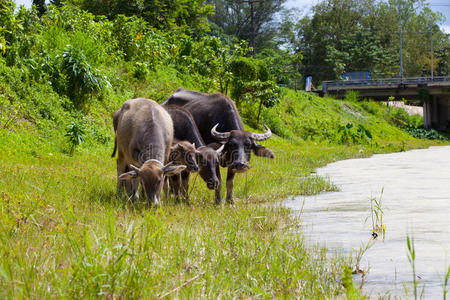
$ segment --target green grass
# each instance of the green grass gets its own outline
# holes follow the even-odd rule
[[[30,135],[1,135],[1,209],[0,288],[2,297],[28,297],[35,298],[55,296],[79,297],[110,296],[123,296],[135,298],[161,295],[170,291],[196,275],[203,274],[174,294],[180,297],[206,296],[204,297],[259,295],[268,297],[297,294],[312,297],[323,295],[331,296],[343,292],[339,282],[340,263],[335,265],[326,259],[322,249],[307,250],[301,237],[296,232],[298,224],[285,209],[263,208],[238,201],[236,209],[213,206],[212,194],[205,191],[203,182],[197,181],[197,187],[203,195],[210,194],[211,202],[195,195],[196,203],[190,207],[168,204],[157,210],[148,209],[142,204],[132,205],[115,197],[115,162],[109,156],[111,148],[85,149],[70,157],[42,142],[35,146],[39,151],[33,155],[7,152],[5,144],[13,145],[23,138],[31,141]],[[250,195],[258,195],[258,184],[249,181]],[[237,186],[242,190],[242,175]],[[22,143],[17,146],[27,148]]]
[[[175,290],[171,297],[244,297],[248,296],[281,297],[288,295],[309,298],[329,298],[346,292],[340,279],[348,266],[343,258],[326,258],[326,250],[305,245],[298,227],[298,220],[294,219],[286,209],[255,205],[256,203],[277,201],[289,195],[310,194],[337,189],[334,185],[321,177],[308,175],[317,167],[329,162],[351,157],[368,155],[378,149],[355,146],[331,146],[327,144],[295,143],[275,137],[264,144],[275,150],[276,158],[272,160],[253,157],[247,180],[248,199],[245,199],[245,174],[238,175],[235,180],[236,208],[213,206],[213,194],[198,177],[193,188],[191,206],[177,205],[170,201],[159,210],[148,209],[144,204],[131,204],[115,195],[116,176],[114,159],[110,158],[112,144],[80,147],[71,158],[65,150],[71,145],[64,143],[63,137],[48,141],[29,130],[1,130],[0,135],[0,240],[0,297],[45,298],[55,296],[90,298],[99,296],[137,298],[156,297]],[[427,141],[408,146],[423,146]],[[387,150],[396,148],[391,145]]]
[[[281,103],[272,109],[264,111],[262,120],[278,135],[263,143],[275,152],[275,160],[252,157],[250,172],[235,177],[235,208],[214,206],[214,193],[207,190],[204,182],[194,175],[191,182],[191,206],[177,205],[169,200],[160,210],[148,209],[144,203],[132,204],[116,196],[116,160],[110,157],[113,147],[112,114],[128,98],[143,96],[162,101],[179,86],[196,88],[192,80],[168,67],[158,69],[145,81],[134,86],[126,70],[119,64],[110,72],[118,75],[110,82],[114,88],[79,110],[67,106],[67,98],[58,95],[44,84],[22,82],[21,70],[0,64],[0,90],[0,242],[0,298],[97,297],[154,298],[165,295],[182,298],[203,297],[273,297],[332,298],[347,294],[356,297],[347,271],[351,266],[346,258],[326,257],[326,249],[304,245],[298,222],[288,210],[271,205],[290,195],[310,195],[338,189],[329,180],[312,174],[316,168],[337,160],[436,145],[440,142],[415,139],[394,125],[386,108],[374,103],[364,108],[364,104],[316,97],[286,90]],[[85,133],[85,141],[70,154],[72,145],[65,135],[67,126],[74,121],[79,121]],[[371,133],[372,139],[359,140],[358,132],[350,129],[343,140],[341,127],[350,123],[356,128],[362,126]]]

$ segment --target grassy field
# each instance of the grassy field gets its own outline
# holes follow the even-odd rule
[[[72,157],[68,155],[63,137],[46,138],[31,130],[0,130],[0,294],[1,298],[96,297],[118,298],[199,297],[245,297],[249,296],[274,297],[330,298],[352,292],[351,283],[343,285],[346,269],[351,268],[345,258],[327,258],[325,249],[305,245],[299,232],[299,221],[291,216],[288,210],[270,205],[257,205],[264,202],[275,203],[288,195],[307,194],[336,190],[332,183],[317,176],[309,176],[310,172],[326,163],[351,157],[366,156],[376,152],[403,150],[410,147],[424,147],[434,142],[412,139],[373,145],[332,145],[328,143],[294,142],[275,137],[264,143],[277,154],[274,160],[253,157],[251,170],[247,176],[241,174],[236,177],[236,208],[213,206],[213,195],[199,178],[192,180],[192,206],[178,205],[169,200],[160,210],[148,209],[144,203],[132,204],[115,196],[115,160],[111,158],[112,144],[80,147]]]
[[[214,197],[199,177],[193,176],[191,186],[191,207],[169,200],[159,209],[150,209],[143,203],[132,204],[124,197],[116,197],[116,165],[111,155],[113,146],[112,115],[128,98],[144,97],[162,102],[179,87],[205,92],[216,92],[224,79],[229,93],[239,85],[228,67],[236,58],[247,57],[241,45],[230,45],[216,38],[187,36],[181,31],[162,31],[151,28],[135,17],[113,20],[97,17],[72,6],[54,7],[38,21],[34,13],[16,10],[9,0],[5,9],[2,5],[0,44],[4,46],[0,58],[0,298],[218,298],[309,298],[361,297],[353,286],[349,258],[327,256],[326,249],[305,244],[299,229],[300,221],[278,205],[284,198],[293,195],[309,195],[338,189],[328,180],[312,174],[316,168],[337,160],[440,144],[432,141],[415,139],[411,135],[440,139],[439,133],[422,129],[421,117],[410,117],[404,111],[361,100],[353,93],[343,102],[275,86],[275,77],[268,65],[266,72],[274,81],[254,95],[247,94],[238,109],[249,129],[267,124],[276,135],[263,144],[273,149],[276,158],[272,160],[253,157],[250,171],[236,176],[234,192],[236,207],[214,205]],[[263,107],[258,125],[258,93],[270,95],[272,107]],[[75,132],[83,132],[84,143],[74,146],[67,137],[67,128],[76,142]],[[262,84],[253,77],[246,84]]]
[[[275,205],[289,195],[309,195],[338,189],[329,180],[310,174],[318,167],[334,161],[355,157],[365,157],[375,153],[398,151],[438,144],[432,141],[415,139],[397,126],[411,125],[418,121],[397,110],[371,102],[359,102],[353,98],[342,101],[316,97],[306,93],[283,90],[281,103],[263,111],[262,120],[277,135],[263,143],[275,152],[275,160],[253,157],[250,172],[235,176],[235,208],[214,205],[214,197],[199,177],[193,176],[191,182],[191,206],[175,204],[170,198],[160,210],[148,209],[144,203],[132,204],[116,195],[116,162],[111,156],[113,146],[112,115],[128,97],[143,96],[162,101],[181,83],[168,69],[157,70],[144,85],[131,94],[127,87],[127,75],[121,74],[110,97],[94,100],[82,109],[74,109],[44,84],[35,85],[22,82],[19,69],[8,70],[5,66],[0,73],[6,80],[0,82],[0,238],[0,298],[97,297],[117,298],[200,297],[275,297],[330,298],[345,295],[357,297],[348,271],[352,268],[347,258],[326,256],[326,249],[304,244],[299,228],[300,220],[294,218],[289,211]],[[76,121],[85,131],[85,141],[70,155],[71,146],[66,136],[66,127]],[[248,124],[252,124],[251,116],[244,107],[242,115]]]

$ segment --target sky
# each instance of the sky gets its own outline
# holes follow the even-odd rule
[[[446,18],[446,20],[441,26],[442,30],[447,33],[450,33],[450,0],[429,0],[427,1],[431,6],[432,10],[441,12]],[[294,7],[303,10],[303,13],[307,13],[313,5],[319,2],[319,0],[289,0],[285,3],[287,7]],[[17,4],[21,5],[25,5],[27,7],[31,7],[32,0],[14,0]]]

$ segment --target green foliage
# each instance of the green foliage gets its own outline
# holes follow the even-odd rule
[[[245,81],[251,81],[256,79],[258,74],[258,72],[255,60],[251,58],[241,57],[237,58],[231,62],[230,69],[232,73],[233,71],[233,76],[238,79]]]
[[[246,40],[250,45],[255,47],[257,51],[273,47],[273,40],[277,33],[276,31],[277,25],[276,16],[281,10],[286,0],[267,0],[257,3],[253,3],[253,11],[254,15],[253,20],[254,25],[252,30],[251,6],[247,3],[238,1],[220,0],[210,0],[206,2],[213,4],[215,13],[209,17],[210,21],[222,29],[224,33],[230,36],[235,36],[241,40]],[[252,42],[253,38],[253,33],[255,34],[253,46]]]
[[[345,96],[345,101],[356,102],[360,100],[359,92],[357,91],[348,91]]]
[[[348,123],[345,125],[339,126],[337,133],[338,138],[337,139],[339,143],[346,144],[361,144],[370,143],[372,140],[372,135],[370,131],[366,129],[363,125],[359,124],[356,128],[352,123]]]
[[[399,22],[398,1],[344,0],[323,0],[312,7],[312,13],[300,19],[295,19],[295,14],[288,11],[282,17],[281,35],[283,44],[293,51],[303,53],[302,73],[312,75],[315,81],[339,79],[344,71],[370,71],[372,76],[399,77],[399,52],[398,31]],[[449,55],[448,47],[450,38],[437,25],[442,22],[443,15],[438,12],[433,12],[426,1],[416,0],[401,1],[401,14],[403,29],[403,52],[405,76],[415,77],[424,74],[429,74],[430,66],[429,54],[430,34],[432,38],[435,50],[435,69],[442,76],[448,75]]]
[[[35,7],[37,8],[39,17],[40,17],[46,12],[47,8],[45,2],[45,0],[33,0],[32,3],[33,6],[37,6]]]
[[[395,65],[388,49],[383,48],[379,39],[379,38],[366,29],[358,28],[356,31],[351,33],[342,40],[339,46],[339,50],[335,48],[338,45],[328,45],[327,48],[328,53],[326,60],[334,69],[336,78],[339,78],[344,72],[361,71],[370,71],[373,77],[378,74],[385,75],[395,72]]]
[[[266,66],[265,70],[269,74],[274,77],[274,79],[278,85],[285,86],[296,89],[303,85],[301,82],[302,76],[300,72],[300,68],[303,57],[301,53],[296,53],[292,54],[286,50],[281,50],[265,49],[258,53],[257,58],[265,62]]]
[[[134,78],[135,78],[138,80],[144,80],[149,76],[150,72],[150,68],[148,64],[147,63],[135,62],[133,68],[132,73]]]
[[[76,122],[72,121],[66,128],[66,133],[65,135],[68,139],[71,146],[70,150],[70,154],[73,155],[73,154],[75,147],[83,143],[85,134],[85,129],[82,123],[80,122]]]
[[[155,28],[167,30],[179,30],[189,33],[200,33],[206,31],[209,27],[206,17],[213,13],[213,7],[204,3],[206,1],[200,0],[175,0],[149,1],[145,2],[137,0],[110,0],[106,2],[99,0],[71,0],[71,2],[85,10],[89,11],[95,15],[103,15],[113,20],[121,15],[130,16],[136,16],[145,19],[146,22]]]
[[[433,129],[428,129],[413,127],[405,127],[405,131],[409,133],[412,136],[416,138],[423,139],[436,140],[447,141],[448,139],[447,137],[441,134],[437,131]]]
[[[255,126],[259,121],[259,117],[261,112],[262,106],[267,107],[271,107],[278,103],[279,103],[279,88],[273,81],[267,64],[262,60],[252,58],[238,57],[230,62],[230,71],[232,75],[232,84],[231,97],[235,100],[238,107],[243,107],[243,111],[249,120],[256,120]],[[252,112],[255,112],[254,104],[258,104],[257,116],[252,116]],[[260,100],[257,103],[254,99]]]
[[[85,54],[79,49],[69,45],[64,51],[62,57],[62,69],[65,73],[68,79],[68,88],[67,93],[74,103],[78,106],[82,105],[88,96],[91,96],[96,93],[102,92],[105,84],[109,84],[106,78],[102,78],[98,70],[92,70],[92,68],[87,61]]]
[[[346,268],[343,272],[342,277],[342,283],[345,289],[347,299],[363,299],[355,287],[352,278],[352,271],[350,268]]]

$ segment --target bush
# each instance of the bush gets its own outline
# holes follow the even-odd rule
[[[356,127],[351,123],[347,123],[347,124],[339,127],[337,131],[338,142],[342,144],[366,144],[372,142],[372,135],[370,131],[360,124]]]
[[[70,145],[70,155],[73,155],[75,147],[83,143],[84,142],[85,130],[84,126],[81,122],[77,122],[73,121],[66,128],[66,132],[65,136],[68,138]]]
[[[405,127],[405,131],[409,133],[412,136],[416,138],[422,139],[439,140],[446,141],[449,139],[448,138],[444,136],[437,131],[433,129],[429,129],[410,127]]]
[[[109,84],[105,77],[100,76],[98,70],[91,68],[83,51],[70,45],[68,45],[63,54],[62,69],[67,76],[68,79],[67,94],[72,100],[76,106],[81,106],[85,101],[88,96],[92,97],[92,95],[103,91],[105,83]]]

